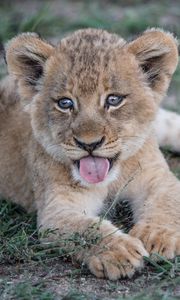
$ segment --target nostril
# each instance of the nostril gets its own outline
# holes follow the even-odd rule
[[[95,147],[96,145],[96,148],[100,147],[104,142],[105,141],[105,137],[104,136],[100,139],[102,140],[97,141]]]
[[[80,148],[89,152],[91,152],[98,148],[104,143],[105,139],[104,135],[100,140],[94,142],[89,144],[85,143],[82,141],[81,141],[74,137],[74,140],[77,146]]]
[[[81,141],[80,141],[74,137],[74,140],[77,146],[80,148],[84,149],[85,143],[84,143]]]

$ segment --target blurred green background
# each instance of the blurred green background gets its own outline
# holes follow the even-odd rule
[[[80,28],[93,27],[106,29],[119,34],[128,39],[133,37],[149,27],[160,27],[170,31],[180,38],[180,0],[166,0],[162,1],[146,0],[116,0],[112,1],[106,0],[88,0],[84,1],[80,0],[24,0],[0,0],[0,42],[5,42],[20,32],[31,31],[38,32],[41,36],[50,40],[55,43],[66,34]],[[169,93],[168,100],[165,100],[164,105],[169,108],[180,112],[180,67],[178,67],[172,82]],[[1,67],[1,76],[6,73],[6,67]]]
[[[120,0],[110,1],[106,0],[102,1],[89,0],[85,1],[70,0],[64,1],[66,0],[32,0],[28,1],[16,0],[0,0],[0,39],[4,41],[10,38],[19,32],[26,31],[37,31],[45,37],[52,37],[61,36],[70,31],[81,28],[90,27],[95,27],[107,29],[111,31],[116,32],[124,36],[131,36],[149,27],[154,27],[159,26],[174,32],[178,37],[180,34],[179,22],[180,18],[180,0],[175,0],[155,1],[139,0],[135,1],[131,0]]]

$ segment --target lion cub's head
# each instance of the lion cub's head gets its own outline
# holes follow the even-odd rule
[[[141,148],[144,142],[149,136],[158,105],[168,87],[170,79],[177,65],[178,55],[176,42],[172,35],[156,29],[149,30],[132,42],[128,43],[118,36],[101,30],[88,29],[78,31],[63,40],[55,47],[40,38],[35,34],[28,33],[19,35],[10,41],[7,46],[6,56],[9,71],[17,80],[22,101],[30,115],[34,136],[43,146],[48,153],[56,159],[72,166],[73,175],[89,183],[97,183],[102,181],[106,178],[113,178],[118,160],[124,160],[133,155]]]

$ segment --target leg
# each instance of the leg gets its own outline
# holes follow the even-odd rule
[[[154,147],[153,143],[148,144],[144,154],[146,158],[139,158],[141,168],[141,172],[135,179],[129,188],[129,194],[132,199],[133,197],[132,203],[134,214],[135,224],[130,233],[131,235],[141,239],[143,242],[145,247],[150,254],[156,252],[169,258],[172,258],[176,255],[180,255],[180,199],[179,201],[180,193],[180,183],[170,171],[159,150]]]
[[[114,226],[108,221],[99,219],[89,208],[93,206],[91,199],[96,199],[93,192],[91,196],[87,191],[84,194],[76,192],[70,191],[69,187],[65,187],[57,192],[58,194],[51,195],[41,207],[38,212],[38,219],[41,230],[48,228],[57,229],[56,236],[52,235],[49,240],[55,239],[56,241],[59,240],[61,246],[63,236],[63,241],[67,239],[71,236],[71,242],[73,235],[77,237],[78,235],[78,242],[70,243],[66,243],[66,251],[73,252],[73,257],[80,262],[84,263],[88,266],[92,273],[99,277],[104,277],[115,280],[121,277],[132,276],[137,269],[143,266],[143,256],[147,256],[148,254],[145,250],[140,240],[123,233]],[[97,198],[95,202],[99,202]]]

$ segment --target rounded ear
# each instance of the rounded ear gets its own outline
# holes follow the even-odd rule
[[[6,52],[6,59],[9,73],[13,75],[18,81],[20,92],[24,98],[29,98],[33,96],[37,91],[37,87],[39,79],[43,76],[43,71],[44,65],[46,61],[53,52],[53,46],[46,42],[40,39],[38,35],[34,33],[23,33],[14,38],[8,42],[5,48]]]
[[[178,44],[176,39],[169,32],[165,32],[159,29],[153,29],[153,28],[146,31],[140,36],[135,40],[131,42],[127,46],[129,52],[133,53],[136,57],[142,70],[145,75],[148,84],[156,94],[160,100],[167,90],[172,76],[177,66],[178,62]]]

